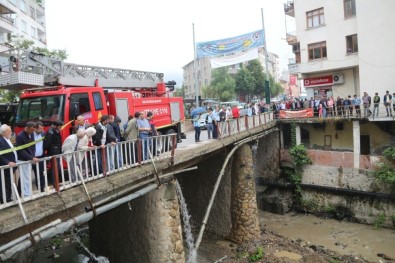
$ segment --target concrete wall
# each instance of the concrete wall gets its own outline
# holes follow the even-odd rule
[[[174,183],[163,185],[159,189],[155,190],[140,198],[131,201],[128,205],[124,205],[101,215],[89,223],[89,231],[91,250],[95,253],[106,256],[112,263],[119,262],[174,262],[178,263],[185,262],[185,257],[182,234],[178,199],[176,193]]]
[[[302,203],[307,211],[314,212],[327,212],[332,209],[342,212],[348,217],[361,223],[373,224],[382,212],[386,218],[384,224],[388,227],[394,227],[391,218],[395,213],[395,200],[383,196],[387,195],[390,196],[394,194],[394,190],[387,185],[376,181],[373,174],[373,170],[366,169],[364,170],[352,169],[352,153],[345,153],[321,151],[309,151],[309,156],[312,156],[313,165],[305,165],[301,183],[307,185],[328,187],[339,190],[335,193],[318,189],[303,189],[302,194]],[[368,166],[368,160],[361,155],[360,162]],[[363,193],[361,194],[352,194],[348,191],[357,191]],[[318,154],[323,158],[316,158]]]

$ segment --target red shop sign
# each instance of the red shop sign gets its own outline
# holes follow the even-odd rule
[[[304,81],[304,87],[312,87],[323,86],[332,85],[333,83],[333,79],[332,75],[328,76],[319,77],[309,78],[305,78]]]

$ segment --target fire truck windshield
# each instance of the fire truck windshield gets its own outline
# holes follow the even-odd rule
[[[34,97],[20,98],[19,104],[16,116],[16,125],[22,125],[29,121],[37,121],[39,120],[46,124],[58,120],[63,120],[64,107],[65,95],[55,95],[53,96]]]

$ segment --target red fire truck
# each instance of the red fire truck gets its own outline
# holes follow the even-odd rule
[[[97,123],[101,116],[110,114],[121,117],[122,123],[127,123],[128,116],[138,111],[153,112],[156,125],[159,132],[163,134],[178,133],[178,141],[185,137],[185,132],[182,125],[185,119],[183,101],[181,97],[172,97],[171,93],[176,83],[172,81],[164,82],[162,73],[149,72],[80,65],[64,63],[63,61],[29,51],[18,52],[18,56],[12,54],[0,55],[0,87],[8,90],[23,89],[20,99],[16,116],[15,129],[16,133],[20,132],[28,121],[42,121],[46,129],[56,120],[64,121],[65,126],[61,133],[64,140],[71,132],[77,115],[82,115],[87,122],[93,124]]]

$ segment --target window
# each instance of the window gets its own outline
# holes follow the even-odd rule
[[[76,93],[78,94],[74,94],[70,95],[70,118],[74,118],[74,117],[87,112],[90,112],[91,110],[90,106],[88,93]]]
[[[323,25],[325,25],[324,12],[324,8],[320,8],[306,13],[307,23],[307,28],[312,28],[317,27]]]
[[[25,122],[29,121],[33,119],[41,119],[44,123],[47,122],[57,120],[63,120],[64,96],[65,95],[54,95],[52,96],[30,97],[29,98],[21,99],[19,104],[17,113],[16,122]]]
[[[9,2],[16,6],[17,5],[16,0],[9,0]]]
[[[37,38],[37,33],[36,29],[37,28],[31,27],[31,35],[33,38]]]
[[[26,1],[25,0],[21,0],[20,8],[25,14],[27,11]]]
[[[30,17],[34,19],[36,19],[36,13],[34,8],[30,6]]]
[[[356,34],[354,35],[346,36],[347,54],[356,53],[358,52],[358,39]]]
[[[26,21],[22,20],[21,21],[21,28],[22,32],[27,33],[27,25]]]
[[[313,60],[318,59],[325,58],[327,57],[326,42],[326,41],[318,43],[310,44],[309,43],[308,48],[309,60]]]
[[[344,0],[344,12],[345,18],[349,18],[357,16],[356,15],[356,9],[355,0]]]
[[[103,110],[103,107],[101,95],[99,92],[95,92],[93,93],[93,97],[95,108],[95,110]]]

